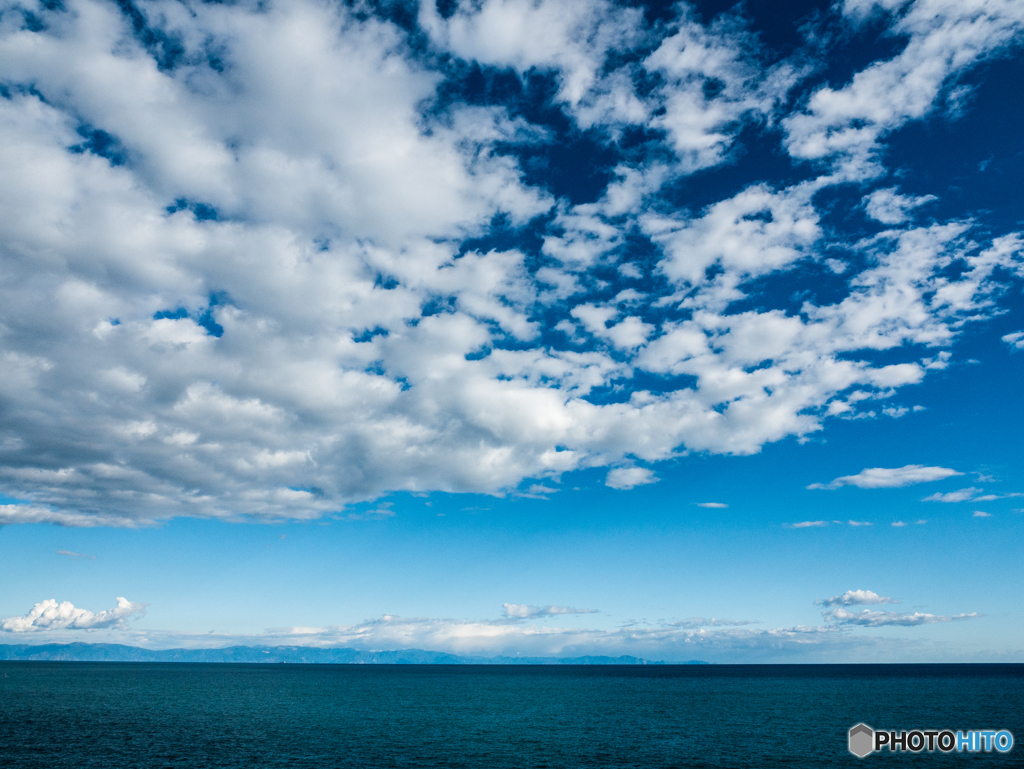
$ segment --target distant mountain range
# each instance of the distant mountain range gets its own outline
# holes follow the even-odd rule
[[[469,657],[416,649],[368,652],[347,648],[316,648],[297,646],[236,646],[213,649],[176,649],[154,650],[116,644],[73,643],[69,644],[18,645],[0,644],[0,660],[56,661],[156,662],[219,663],[294,663],[317,664],[449,664],[454,665],[477,664],[500,665],[632,665],[709,664],[695,660],[679,663],[656,662],[632,656],[530,657]]]

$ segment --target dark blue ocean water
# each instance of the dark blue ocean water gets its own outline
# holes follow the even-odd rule
[[[985,766],[1024,766],[1024,745],[1006,754],[873,754],[861,761],[847,752],[846,730],[860,720],[876,728],[1008,729],[1024,740],[1024,665],[693,666],[413,666],[2,662],[0,682],[0,764],[4,769],[112,767],[680,767]]]

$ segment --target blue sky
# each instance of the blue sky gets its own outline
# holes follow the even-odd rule
[[[469,654],[630,654],[672,662],[1021,660],[1024,622],[1018,549],[1024,514],[1019,383],[1024,365],[1023,8],[1010,0],[667,4],[517,0],[326,3],[67,0],[0,4],[0,557],[0,643],[111,641],[157,647],[269,643],[429,649]]]

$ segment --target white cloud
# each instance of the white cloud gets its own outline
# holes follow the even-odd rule
[[[909,613],[904,613],[864,610],[852,612],[842,608],[837,608],[822,613],[827,622],[833,622],[839,625],[870,627],[901,626],[906,627],[972,619],[983,616],[977,613],[961,614],[950,616],[928,614],[919,612]]]
[[[503,603],[503,615],[508,618],[515,619],[533,619],[542,617],[579,614],[587,614],[598,613],[593,609],[577,609],[569,607],[551,605],[543,606],[534,606],[521,604]]]
[[[365,650],[416,648],[472,656],[534,656],[631,655],[653,660],[682,661],[697,659],[713,662],[852,661],[917,661],[934,658],[935,650],[911,638],[882,639],[856,633],[856,623],[829,622],[825,624],[755,629],[752,621],[696,617],[682,620],[660,620],[654,623],[628,622],[616,628],[577,627],[562,626],[549,616],[538,622],[526,619],[462,620],[405,617],[385,615],[377,619],[341,626],[273,628],[257,635],[145,633],[119,636],[126,641],[158,648],[181,646],[193,648],[216,648],[236,644],[355,648]],[[919,621],[903,624],[930,624]]]
[[[465,655],[566,656],[626,654],[666,661],[701,659],[713,662],[744,662],[830,659],[834,660],[921,659],[922,647],[906,637],[889,642],[856,633],[855,627],[916,626],[974,618],[980,614],[941,615],[871,611],[849,611],[844,607],[895,602],[869,591],[849,591],[841,596],[816,602],[832,608],[824,610],[825,624],[758,629],[749,628],[759,621],[698,617],[621,622],[616,628],[559,624],[557,619],[575,615],[600,615],[596,610],[504,603],[502,618],[482,620],[459,620],[389,615],[351,625],[272,628],[252,636],[211,632],[198,634],[132,628],[128,620],[141,614],[146,606],[119,598],[117,608],[96,614],[57,601],[41,601],[27,615],[2,621],[0,627],[7,632],[46,632],[48,641],[73,640],[81,629],[100,632],[103,640],[152,648],[216,648],[233,645],[340,647],[370,650],[414,648]]]
[[[849,590],[841,595],[825,599],[816,600],[814,604],[826,606],[841,606],[900,603],[892,598],[881,596],[872,591],[866,590]]]
[[[929,501],[949,503],[953,503],[966,501],[976,497],[982,489],[972,487],[946,493],[941,493],[937,492],[922,499],[922,501]]]
[[[919,1],[892,23],[910,42],[894,60],[869,65],[845,85],[786,102],[815,52],[772,65],[737,17],[703,25],[682,5],[666,24],[649,26],[640,10],[611,4],[516,0],[461,3],[447,20],[422,2],[418,41],[377,15],[307,0],[269,6],[142,0],[141,17],[182,44],[181,60],[160,67],[115,3],[67,0],[66,11],[37,8],[41,29],[0,24],[0,66],[11,96],[0,100],[0,368],[0,481],[6,494],[31,503],[0,507],[0,523],[48,522],[70,526],[147,524],[177,515],[243,520],[310,519],[399,490],[508,493],[584,467],[608,467],[608,485],[625,489],[657,480],[649,465],[688,451],[751,455],[767,443],[822,430],[829,419],[905,413],[877,402],[949,363],[947,351],[968,321],[993,316],[1005,274],[1022,274],[1020,234],[987,235],[968,220],[901,226],[860,242],[822,227],[819,193],[856,175],[856,162],[877,163],[887,130],[927,113],[961,72],[1012,44],[1020,11],[1012,2],[990,2],[976,8]],[[619,162],[596,202],[575,205],[530,182],[509,146],[548,146],[553,132],[506,107],[446,102],[445,78],[469,61],[555,77],[555,100],[572,129],[611,142],[630,124],[651,130],[652,159]],[[829,175],[790,186],[759,182],[687,211],[662,195],[684,176],[742,158],[733,149],[749,120],[782,125],[793,157],[831,162]],[[760,308],[757,281],[821,264],[846,285],[844,299],[788,311]],[[539,227],[540,247],[468,247],[487,241],[494,221]],[[922,200],[865,187],[869,210],[891,218]],[[870,352],[906,349],[903,363],[876,366]],[[678,383],[657,392],[638,390],[639,373]],[[624,292],[603,282],[611,275],[652,281]],[[649,262],[629,251],[632,237],[654,243]],[[104,158],[95,131],[103,131],[120,155]]]
[[[1002,341],[1006,342],[1011,348],[1016,350],[1020,349],[1024,349],[1024,332],[1014,332],[1001,337]]]
[[[64,550],[57,550],[55,554],[61,555],[76,560],[96,560],[96,556]]]
[[[809,98],[804,112],[784,117],[787,149],[794,158],[829,162],[839,175],[850,180],[872,178],[883,172],[879,150],[887,134],[911,121],[921,119],[938,108],[943,94],[949,94],[959,77],[981,62],[999,55],[1018,40],[1024,23],[1024,10],[1013,0],[971,0],[962,3],[949,0],[919,0],[908,4],[893,2],[870,3],[861,1],[845,3],[843,9],[856,24],[868,16],[865,10],[872,7],[892,11],[905,4],[908,8],[891,20],[888,33],[908,39],[902,51],[889,60],[874,62],[853,75],[851,82],[841,87],[822,86]],[[955,98],[949,106],[956,112]]]
[[[42,631],[87,630],[125,628],[128,620],[143,615],[147,604],[132,602],[118,596],[116,608],[96,613],[85,609],[77,608],[70,602],[60,602],[50,599],[38,603],[24,616],[10,618],[0,621],[0,631],[18,633]]]
[[[928,195],[915,197],[899,195],[894,188],[876,190],[863,198],[868,216],[884,224],[899,224],[908,220],[913,209],[937,199],[935,195]]]
[[[84,513],[62,510],[55,510],[40,506],[28,504],[2,504],[0,508],[0,526],[13,524],[32,523],[46,523],[60,526],[89,528],[103,526],[132,528],[153,523],[151,521],[130,515],[110,515],[99,513]]]
[[[771,68],[760,66],[749,54],[751,41],[742,21],[724,16],[710,29],[696,22],[681,3],[680,16],[675,22],[674,34],[665,38],[643,63],[645,71],[658,75],[662,85],[654,94],[661,107],[650,122],[652,126],[666,131],[678,160],[678,171],[689,173],[719,164],[726,158],[741,119],[750,114],[759,116],[769,112],[775,99],[783,97],[795,74],[786,66]]]
[[[526,489],[525,492],[519,492],[520,496],[535,498],[548,499],[547,495],[558,492],[560,489],[546,486],[542,484],[533,484]]]
[[[701,628],[722,627],[740,627],[760,623],[752,620],[734,620],[715,618],[692,617],[682,620],[677,620],[661,623],[667,627],[691,629]]]
[[[993,517],[990,513],[982,511],[974,511],[973,517],[984,518]]]
[[[834,489],[849,485],[861,488],[892,488],[939,480],[964,474],[948,468],[917,465],[908,465],[898,468],[868,468],[855,475],[839,477],[827,484],[816,483],[809,485],[807,489]]]
[[[700,507],[714,509],[724,509],[729,507],[729,505],[725,503],[717,502],[704,502],[702,503],[694,503]]]
[[[818,520],[816,521],[805,521],[791,524],[787,524],[789,528],[802,528],[823,527],[828,525],[828,522],[823,520]]]
[[[699,286],[707,281],[707,269],[719,264],[725,271],[709,296],[719,306],[724,299],[738,299],[737,285],[744,280],[782,268],[804,256],[820,235],[817,213],[809,200],[815,189],[811,186],[799,186],[779,193],[764,184],[747,188],[732,198],[713,204],[698,219],[648,216],[641,220],[651,238],[665,249],[667,257],[660,265],[660,270],[677,283]]]
[[[420,3],[420,21],[436,43],[463,58],[501,67],[511,67],[523,73],[535,68],[556,70],[560,78],[559,98],[573,105],[578,104],[595,84],[607,55],[614,50],[627,50],[643,36],[642,12],[638,9],[617,7],[605,0],[582,3],[567,3],[554,0],[486,0],[478,3],[460,2],[455,13],[447,19],[442,19],[433,0]],[[627,93],[621,93],[620,98],[630,99]]]
[[[655,483],[659,480],[650,469],[638,467],[623,467],[610,470],[604,484],[614,489],[624,490],[647,484]]]

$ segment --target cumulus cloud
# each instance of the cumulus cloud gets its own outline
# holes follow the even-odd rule
[[[851,180],[874,178],[884,170],[879,156],[885,137],[894,130],[944,107],[955,115],[958,108],[957,83],[964,74],[979,63],[1002,54],[1018,40],[1024,23],[1024,10],[1012,0],[978,0],[961,4],[946,0],[918,0],[914,2],[857,2],[844,2],[842,9],[854,28],[878,12],[889,19],[888,33],[906,38],[906,45],[891,59],[874,62],[854,74],[850,82],[840,86],[824,85],[812,94],[803,111],[783,119],[789,153],[797,158],[828,163],[838,175]]]
[[[663,22],[649,24],[641,10],[607,1],[501,0],[457,3],[443,15],[431,1],[404,27],[368,9],[303,0],[281,4],[138,0],[134,17],[104,0],[0,4],[30,10],[38,23],[23,26],[14,10],[0,20],[0,270],[0,489],[27,504],[0,506],[0,522],[138,526],[181,515],[239,520],[312,519],[394,491],[510,493],[583,468],[608,467],[607,485],[624,490],[657,480],[651,465],[688,451],[752,455],[768,443],[821,431],[831,419],[903,413],[883,401],[945,365],[966,323],[994,316],[1008,276],[1024,274],[1021,233],[983,228],[969,216],[917,225],[909,213],[926,200],[880,186],[886,136],[899,125],[953,109],[953,89],[971,68],[1020,44],[1021,4],[1003,0],[971,5],[919,0],[885,22],[905,45],[892,59],[868,63],[845,84],[809,79],[826,54],[812,46],[776,62],[735,13],[705,24],[683,3]],[[817,168],[801,182],[756,177],[691,208],[678,205],[679,182],[699,171],[741,162],[746,127],[779,125],[791,160]],[[613,159],[599,170],[608,183],[581,202],[535,172],[561,131],[567,143],[585,135]],[[864,184],[865,211],[891,226],[871,238],[821,225],[832,194],[852,178]],[[762,300],[764,281],[794,286],[815,269],[843,286],[836,298],[783,308]],[[471,71],[486,80],[518,76],[523,97],[466,99]],[[649,154],[623,152],[618,141],[632,125],[649,134]],[[856,35],[863,13],[848,3],[843,12]],[[874,362],[887,349],[906,353],[897,364]],[[559,113],[545,123],[530,99]]]
[[[913,209],[937,199],[934,195],[916,196],[906,196],[898,194],[894,188],[876,190],[865,197],[864,202],[868,216],[884,224],[899,224],[908,220]]]
[[[428,0],[420,4],[420,21],[437,44],[465,59],[500,67],[510,67],[524,74],[533,68],[548,69],[558,72],[560,83],[559,98],[575,106],[597,86],[601,68],[609,54],[617,50],[628,50],[643,38],[642,10],[635,8],[621,8],[605,0],[583,3],[567,3],[554,0],[485,0],[481,2],[458,2],[454,13],[445,20],[438,11],[436,0]],[[634,95],[635,105],[621,105],[626,108],[643,109]],[[631,88],[620,97],[629,100]]]
[[[51,631],[112,629],[125,628],[129,620],[144,615],[147,604],[131,602],[122,597],[117,597],[117,607],[97,613],[76,607],[70,602],[65,601],[59,603],[52,598],[36,604],[29,612],[22,616],[10,618],[0,621],[0,631],[12,633],[42,632]]]
[[[887,626],[912,626],[932,624],[976,618],[982,616],[978,613],[960,614],[949,616],[917,612],[911,613],[890,612],[866,609],[852,611],[845,607],[866,605],[897,604],[901,601],[866,590],[849,590],[842,594],[826,599],[816,600],[814,604],[829,607],[821,613],[826,622],[838,626],[882,627]],[[906,525],[898,522],[892,525]]]
[[[860,488],[892,488],[939,480],[964,474],[948,468],[917,465],[908,465],[898,468],[868,468],[855,475],[839,477],[827,484],[817,483],[809,485],[807,489],[835,489],[848,485]]]
[[[569,607],[551,605],[543,606],[536,606],[521,604],[503,603],[503,614],[506,618],[515,619],[532,619],[551,616],[598,613],[593,609],[577,609]]]
[[[658,481],[652,470],[639,467],[614,468],[608,473],[605,484],[613,489],[626,490],[642,485],[654,483]]]
[[[898,603],[900,602],[892,598],[881,596],[872,591],[866,590],[849,590],[839,596],[835,596],[827,599],[816,600],[814,604],[826,606],[844,606],[874,604],[887,604]]]

